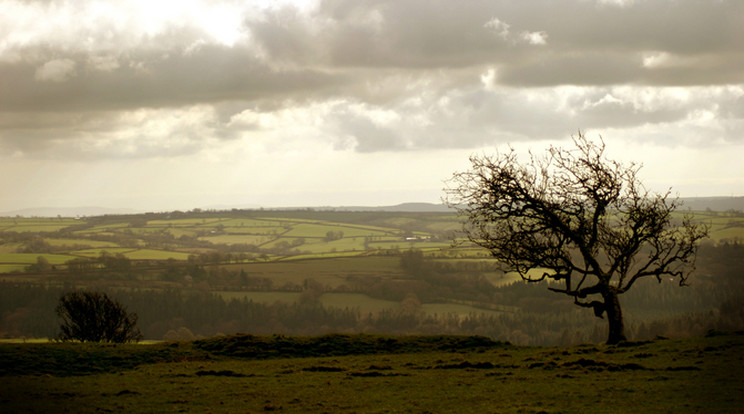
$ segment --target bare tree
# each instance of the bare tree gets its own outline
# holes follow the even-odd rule
[[[62,296],[55,311],[61,320],[60,324],[61,332],[58,338],[63,341],[78,340],[82,342],[113,342],[117,343],[136,342],[142,338],[142,333],[135,327],[138,316],[134,313],[127,313],[126,308],[117,301],[108,297],[105,293],[82,291],[73,291]]]
[[[518,272],[525,281],[536,282],[553,279],[548,289],[571,297],[576,305],[593,309],[595,315],[601,318],[606,314],[609,327],[608,344],[614,344],[626,340],[619,295],[626,292],[641,278],[654,277],[660,282],[665,278],[675,278],[684,286],[692,269],[700,240],[707,237],[708,227],[693,222],[690,215],[674,214],[680,202],[666,194],[650,194],[636,176],[641,166],[635,164],[625,165],[606,159],[604,143],[595,144],[580,133],[574,140],[575,150],[549,147],[546,156],[538,157],[530,153],[528,162],[521,164],[514,150],[494,157],[471,157],[472,169],[466,172],[455,173],[446,191],[446,203],[456,208],[465,219],[464,230],[470,241],[489,250],[507,269]]]

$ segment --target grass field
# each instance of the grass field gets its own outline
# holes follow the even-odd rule
[[[119,229],[128,228],[130,225],[127,223],[114,223],[110,224],[99,225],[79,232],[82,233],[95,233],[99,232],[115,230]]]
[[[386,235],[386,233],[377,231],[356,229],[339,225],[325,225],[300,223],[295,225],[286,233],[282,235],[285,237],[296,237],[321,238],[326,237],[328,232],[344,232],[344,237],[371,236],[379,236]]]
[[[362,213],[344,212],[245,212],[245,217],[222,216],[216,213],[201,217],[175,217],[171,219],[169,214],[157,215],[158,219],[146,219],[142,216],[118,216],[84,219],[52,218],[0,218],[0,271],[17,271],[19,264],[30,263],[28,257],[21,260],[11,255],[24,250],[27,242],[12,238],[5,239],[1,232],[16,234],[35,233],[60,256],[97,257],[101,251],[122,252],[131,259],[164,260],[171,258],[184,261],[189,255],[178,252],[190,249],[223,249],[227,246],[244,245],[259,246],[265,257],[286,260],[288,256],[319,257],[362,255],[367,252],[414,248],[444,254],[452,253],[466,258],[472,254],[466,245],[453,249],[448,238],[461,227],[455,214]],[[744,240],[744,218],[725,213],[697,212],[695,218],[710,225],[710,241],[716,243]],[[202,244],[179,244],[182,237],[197,238]],[[90,250],[64,251],[64,246],[81,246],[91,246]],[[343,236],[337,240],[327,241],[328,232]],[[33,261],[40,254],[50,257],[47,250],[39,250],[39,254],[34,254]],[[157,249],[141,249],[151,246],[154,238]],[[419,237],[415,240],[407,240],[405,235]],[[56,259],[48,259],[51,263],[61,263]],[[140,249],[119,248],[124,245]]]
[[[149,249],[139,249],[125,254],[129,259],[136,260],[166,260],[172,258],[178,260],[184,260],[188,259],[189,254],[187,253],[169,251]]]
[[[28,232],[55,232],[69,227],[69,224],[59,223],[48,223],[46,224],[27,224],[11,226],[5,227],[1,229],[2,231],[17,232],[21,233]]]
[[[332,335],[316,338],[231,336],[192,342],[140,345],[36,344],[0,344],[0,355],[5,363],[1,369],[0,411],[5,412],[261,412],[310,412],[521,413],[625,413],[630,412],[737,413],[744,403],[742,371],[744,367],[744,338],[740,335],[633,343],[622,346],[581,346],[566,348],[516,347],[475,337],[380,337],[368,335]]]
[[[319,254],[327,252],[361,251],[365,251],[364,242],[364,238],[360,237],[345,237],[339,240],[330,241],[326,242],[321,239],[310,240],[305,244],[298,247],[301,251],[315,254]]]
[[[343,257],[333,258],[296,260],[273,263],[255,263],[227,266],[231,269],[242,269],[252,276],[260,276],[269,277],[273,275],[302,274],[342,276],[351,275],[378,275],[382,276],[399,274],[400,270],[399,264],[400,258],[393,256],[370,256],[368,257]]]
[[[36,263],[38,257],[42,256],[48,260],[50,264],[54,265],[58,264],[62,264],[69,260],[73,259],[75,257],[70,255],[52,254],[24,253],[4,253],[0,255],[0,264],[27,264],[25,265]]]
[[[38,233],[45,244],[57,250],[64,250],[65,246],[89,246],[89,249],[64,251],[59,252],[74,257],[96,258],[104,251],[114,254],[121,253],[133,260],[164,260],[170,258],[186,261],[188,254],[175,252],[209,248],[208,242],[216,249],[225,249],[225,246],[243,245],[260,246],[265,257],[285,260],[288,256],[321,257],[337,256],[343,257],[353,253],[361,253],[368,249],[376,250],[388,248],[387,243],[403,244],[403,230],[395,227],[384,227],[359,223],[348,223],[308,218],[302,215],[324,217],[328,214],[282,212],[277,215],[286,217],[272,217],[262,213],[238,218],[214,216],[149,220],[143,217],[110,217],[74,220],[68,219],[0,218],[0,231]],[[29,263],[28,259],[19,260],[10,255],[27,248],[27,242],[5,241],[0,233],[0,270],[18,271],[18,264]],[[164,241],[172,246],[158,250],[131,248],[149,246],[154,238],[161,247]],[[197,238],[202,244],[194,244],[178,245],[182,237]],[[39,255],[48,256],[48,250],[39,249],[33,260]],[[344,214],[343,217],[357,219],[364,215]],[[327,237],[330,232],[340,239],[328,241]],[[405,243],[406,247],[411,248],[415,243]],[[71,226],[75,226],[67,232],[61,232]],[[428,236],[428,233],[416,232],[421,235]],[[51,234],[60,232],[56,237]]]
[[[236,244],[244,244],[259,245],[264,244],[272,240],[272,237],[264,234],[226,234],[224,235],[209,236],[201,237],[200,239],[211,243],[231,245]]]
[[[392,301],[372,298],[364,294],[346,293],[327,293],[320,296],[319,300],[321,304],[327,307],[344,308],[358,308],[360,312],[364,314],[369,313],[376,313],[386,309],[399,309],[400,303]]]
[[[132,260],[166,260],[170,258],[178,260],[184,260],[188,259],[189,254],[187,253],[149,249],[115,248],[100,248],[98,249],[90,249],[75,251],[71,252],[78,256],[92,258],[98,257],[105,252],[111,254],[122,254],[126,257]]]
[[[113,255],[118,254],[122,254],[126,255],[134,251],[136,249],[124,247],[116,247],[114,248],[100,248],[86,249],[74,251],[74,255],[78,256],[90,258],[94,258],[98,257],[105,252]]]
[[[44,240],[51,245],[56,247],[67,246],[84,245],[88,246],[92,248],[115,248],[120,246],[112,242],[95,240],[89,239],[72,239],[50,238],[45,238]]]
[[[0,273],[6,273],[21,272],[29,265],[27,264],[14,264],[2,263],[4,264],[0,264]],[[0,260],[2,260],[2,255],[0,255]]]

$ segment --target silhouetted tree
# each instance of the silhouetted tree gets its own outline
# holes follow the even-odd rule
[[[63,341],[78,340],[82,342],[113,342],[117,343],[136,342],[142,338],[142,333],[135,327],[138,316],[134,313],[127,313],[126,308],[117,301],[108,297],[105,293],[82,291],[73,291],[62,296],[57,307],[56,312],[60,319],[61,332],[57,338]]]
[[[606,313],[609,326],[608,343],[613,344],[626,339],[622,314],[618,295],[626,292],[642,277],[655,277],[660,283],[663,277],[676,278],[684,285],[693,267],[699,241],[707,235],[707,227],[693,223],[690,216],[676,217],[672,214],[679,205],[678,199],[669,199],[669,194],[650,194],[636,177],[640,166],[632,163],[628,166],[605,159],[603,143],[595,144],[579,133],[574,150],[551,147],[543,158],[530,154],[528,163],[520,163],[514,150],[494,157],[471,157],[472,170],[454,174],[453,185],[446,189],[448,205],[456,207],[465,220],[464,229],[470,241],[489,250],[507,269],[517,271],[526,281],[535,282],[550,279],[555,281],[548,289],[571,296],[577,305],[593,309],[595,316],[602,318]],[[529,272],[536,268],[542,275],[531,276]]]

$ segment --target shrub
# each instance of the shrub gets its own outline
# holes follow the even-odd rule
[[[73,291],[62,296],[55,311],[61,320],[60,324],[61,332],[57,338],[62,341],[101,342],[112,342],[117,343],[136,342],[142,339],[142,334],[136,327],[137,317],[136,313],[128,313],[125,307],[117,301],[108,297],[104,292]]]

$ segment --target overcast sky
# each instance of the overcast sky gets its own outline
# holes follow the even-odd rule
[[[440,202],[445,181],[456,171],[467,169],[470,154],[490,154],[511,144],[516,150],[541,152],[549,145],[569,146],[579,128],[591,138],[603,137],[610,158],[644,163],[641,175],[648,187],[661,192],[670,187],[682,196],[744,196],[744,0],[597,0],[461,1],[442,0],[234,1],[90,1],[0,0],[0,212],[32,207],[95,206],[153,211],[186,210],[198,207],[388,205],[403,202]]]

